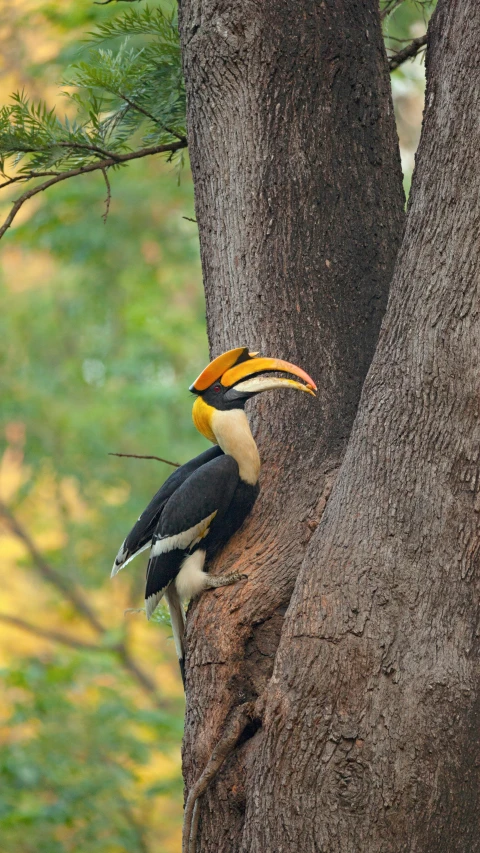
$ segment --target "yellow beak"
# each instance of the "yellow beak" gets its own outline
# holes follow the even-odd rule
[[[221,378],[221,384],[226,387],[236,386],[240,390],[237,384],[242,382],[242,390],[250,391],[243,379],[249,379],[256,374],[271,372],[285,372],[298,377],[304,381],[306,385],[286,379],[278,380],[273,384],[273,378],[259,383],[259,377],[250,381],[254,393],[256,387],[252,384],[255,380],[257,390],[268,390],[264,383],[269,382],[269,387],[279,387],[283,385],[292,386],[312,394],[317,387],[312,378],[303,370],[295,365],[279,359],[269,358],[253,358],[227,369]],[[261,383],[266,387],[260,387]]]
[[[293,364],[279,359],[269,358],[257,358],[258,352],[251,353],[247,347],[240,347],[228,351],[214,359],[201,373],[190,387],[190,391],[201,394],[205,391],[214,383],[218,381],[226,388],[230,388],[250,394],[279,387],[292,387],[314,395],[316,388],[314,381],[305,371]],[[264,373],[279,372],[291,374],[304,381],[300,382],[285,378],[257,376]]]

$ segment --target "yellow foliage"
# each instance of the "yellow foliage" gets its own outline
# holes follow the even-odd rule
[[[81,641],[97,642],[91,628],[58,597],[58,593],[44,583],[32,567],[28,548],[5,526],[0,528],[0,550],[2,554],[2,590],[0,612],[14,615],[43,630],[63,632]],[[166,642],[166,655],[159,657],[159,626],[147,622],[143,614],[122,616],[130,603],[128,583],[119,578],[111,583],[107,571],[105,586],[89,595],[89,602],[108,629],[128,626],[129,653],[161,688],[161,695],[180,698],[182,694],[173,642]],[[147,790],[161,780],[166,783],[178,777],[181,765],[180,745],[168,755],[159,751],[150,727],[135,725],[139,738],[152,744],[149,763],[131,767],[137,781],[134,802],[130,804],[138,822],[155,844],[162,838],[161,853],[176,853],[181,845],[181,804],[165,795],[147,798]],[[35,481],[27,498],[19,503],[16,514],[41,552],[63,548],[68,542],[67,522],[88,520],[91,513],[80,494],[77,482],[72,477],[60,479],[46,466],[42,476]],[[7,667],[19,659],[50,657],[56,648],[55,642],[0,620],[0,666]],[[0,461],[0,494],[4,501],[12,501],[29,479],[29,469],[23,465],[22,445],[25,437],[21,424],[9,426],[7,438],[11,441]],[[11,728],[6,724],[13,709],[12,703],[21,699],[21,690],[11,689],[0,692],[0,744],[22,743],[36,736],[39,723],[28,722]],[[86,689],[72,697],[76,705],[87,708],[98,703],[101,687],[119,691],[118,668],[109,673],[97,674]],[[104,492],[105,502],[117,505],[127,499],[129,489],[126,483]],[[149,700],[132,681],[121,687],[139,707],[149,707]],[[58,837],[69,838],[70,828],[58,827]],[[116,847],[111,847],[112,853],[121,853]]]
[[[113,506],[119,506],[125,503],[128,499],[131,491],[130,484],[125,481],[123,481],[115,486],[108,489],[103,489],[103,498],[106,504]]]
[[[110,581],[109,566],[105,566],[105,582],[101,588],[80,590],[108,633],[100,637],[53,585],[43,579],[26,544],[12,532],[6,520],[0,518],[1,588],[0,613],[0,667],[26,666],[29,659],[48,661],[58,655],[58,642],[1,620],[2,613],[22,620],[41,631],[61,633],[84,643],[112,643],[127,634],[129,654],[157,686],[163,701],[173,704],[183,696],[174,646],[158,625],[146,622],[144,614],[124,616],[124,611],[132,606],[131,573]],[[13,421],[6,428],[6,448],[0,456],[0,499],[10,508],[46,561],[58,559],[62,549],[72,558],[66,566],[53,565],[59,574],[74,578],[75,557],[70,530],[75,525],[86,525],[95,521],[94,511],[85,500],[74,477],[61,477],[47,462],[32,481],[32,471],[24,462],[25,425]],[[57,68],[45,74],[43,80],[33,77],[28,67],[55,58],[66,36],[42,14],[43,0],[0,0],[0,100],[6,104],[12,91],[25,89],[33,99],[44,99],[50,107],[58,102]],[[178,779],[181,761],[180,745],[168,755],[158,749],[150,726],[135,724],[135,730],[149,747],[149,762],[131,768],[138,782],[129,805],[137,822],[144,827],[150,849],[165,853],[177,853],[181,845],[182,804],[168,795],[146,799],[147,790],[158,782]],[[11,298],[48,286],[58,274],[58,261],[48,251],[14,246],[6,242],[0,258],[0,277]],[[138,709],[151,709],[152,700],[115,658],[110,672],[94,673],[87,689],[74,691],[73,702],[82,709],[95,708],[104,687],[127,697]],[[24,743],[36,738],[41,722],[35,721],[6,726],[15,702],[24,700],[21,688],[0,689],[0,744]],[[127,502],[131,486],[126,481],[107,487],[98,483],[103,505],[115,508]],[[146,238],[140,246],[144,262],[156,266],[163,262],[162,251],[157,242]],[[46,200],[39,195],[24,206],[15,220],[15,226],[24,225]],[[83,552],[77,556],[95,560],[97,544],[86,536],[74,545]],[[1,198],[0,212],[6,216],[19,188],[13,187],[9,197]],[[58,838],[63,838],[68,849],[72,828],[63,824],[54,830]],[[155,217],[163,222],[167,213],[165,203],[159,202]],[[117,845],[106,841],[104,853],[124,853]],[[61,102],[61,112],[70,112],[67,100]],[[78,35],[72,31],[68,37],[73,41]]]
[[[18,491],[29,479],[29,469],[23,466],[23,450],[17,447],[8,446],[0,461],[0,498],[7,503],[11,500]]]

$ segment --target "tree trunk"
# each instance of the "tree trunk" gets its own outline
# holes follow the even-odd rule
[[[235,707],[262,694],[269,680],[288,602],[309,540],[322,515],[353,422],[365,376],[374,351],[402,231],[403,191],[387,67],[376,0],[342,0],[256,3],[245,0],[181,0],[180,22],[188,100],[189,145],[193,172],[212,355],[240,343],[302,365],[317,379],[320,389],[316,402],[303,395],[264,395],[250,410],[262,458],[261,495],[250,520],[218,559],[224,573],[234,565],[248,574],[248,583],[206,594],[191,608],[188,620],[187,698],[184,764],[187,791],[203,769]],[[239,748],[203,796],[198,851],[239,851],[248,786],[246,773],[264,737],[259,731]]]
[[[344,462],[322,521],[309,544],[284,625],[249,773],[242,853],[311,853],[385,853],[402,851],[428,853],[473,853],[480,850],[480,629],[479,624],[480,484],[479,480],[480,408],[479,272],[480,172],[478,167],[480,92],[480,6],[476,0],[440,0],[430,29],[425,116],[405,236],[392,287],[388,310]]]

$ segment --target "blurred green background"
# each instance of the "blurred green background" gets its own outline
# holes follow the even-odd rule
[[[103,222],[105,186],[100,173],[63,183],[26,205],[0,246],[0,347],[2,394],[0,434],[0,518],[2,599],[0,605],[0,663],[4,685],[0,698],[0,839],[5,853],[138,853],[172,853],[180,848],[182,804],[180,763],[183,699],[170,629],[163,616],[148,625],[143,615],[123,612],[142,605],[145,556],[111,582],[108,575],[116,552],[130,526],[171,469],[162,463],[111,457],[108,452],[155,454],[183,463],[207,444],[193,429],[188,385],[208,360],[196,224],[182,217],[194,217],[192,185],[188,165],[180,172],[159,158],[148,158],[111,174],[112,200],[107,223]],[[82,38],[100,21],[121,11],[118,5],[98,6],[87,0],[4,0],[0,1],[1,102],[18,88],[64,110],[58,80],[77,55]],[[424,82],[423,65],[420,57],[391,75],[407,190],[420,129]],[[406,2],[387,6],[384,26],[390,51],[424,32],[431,4]],[[13,194],[0,196],[0,213],[5,217]]]

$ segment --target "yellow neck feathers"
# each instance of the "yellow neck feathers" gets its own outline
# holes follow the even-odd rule
[[[244,411],[240,409],[235,409],[228,411],[220,411],[208,405],[201,397],[197,397],[193,407],[192,417],[196,427],[208,440],[219,445],[225,453],[232,456],[238,463],[240,476],[243,481],[253,485],[258,481],[260,469],[260,458]]]
[[[198,431],[214,444],[218,443],[211,426],[212,416],[216,410],[205,402],[202,397],[198,396],[193,404],[192,416],[194,424]]]

